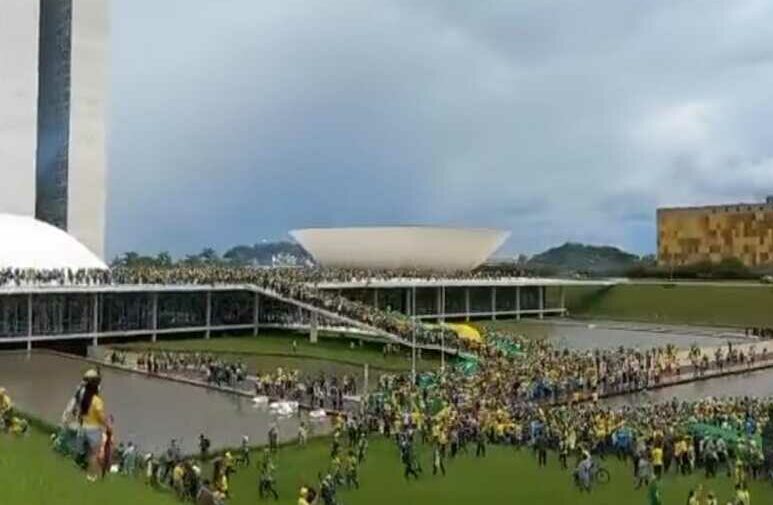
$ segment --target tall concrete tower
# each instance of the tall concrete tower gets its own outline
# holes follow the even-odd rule
[[[0,162],[0,212],[30,215],[68,231],[100,257],[104,256],[106,189],[105,121],[108,23],[107,0],[3,0],[0,6]]]

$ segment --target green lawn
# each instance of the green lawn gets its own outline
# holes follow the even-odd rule
[[[465,455],[447,463],[447,477],[432,477],[429,455],[426,451],[421,455],[425,473],[419,481],[405,482],[397,452],[392,442],[378,439],[372,441],[367,460],[361,468],[361,490],[341,491],[340,500],[347,505],[377,505],[412,504],[465,505],[480,503],[564,505],[627,505],[646,504],[645,491],[633,489],[630,468],[610,458],[603,463],[611,472],[612,480],[589,495],[580,494],[573,486],[568,472],[560,470],[554,454],[550,454],[548,467],[540,469],[530,451],[501,447],[490,447],[488,457],[480,459]],[[112,475],[106,482],[88,484],[80,471],[67,461],[51,453],[45,436],[35,433],[20,440],[0,435],[0,494],[3,505],[125,505],[168,505],[176,502],[167,494],[151,490],[138,481]],[[296,503],[298,487],[306,483],[316,484],[317,474],[328,462],[328,438],[311,441],[307,448],[289,447],[281,449],[277,460],[280,503]],[[666,476],[662,488],[666,505],[680,505],[685,503],[688,490],[702,482],[706,488],[716,491],[722,504],[731,497],[731,482],[724,477],[707,483],[696,473],[690,477]],[[257,504],[258,454],[253,454],[253,467],[238,470],[231,483],[233,497],[228,503],[235,505]],[[773,504],[773,486],[756,483],[752,485],[752,504]]]
[[[127,348],[136,350],[149,349],[175,351],[205,352],[238,355],[243,359],[253,357],[255,369],[265,370],[267,364],[275,366],[288,366],[304,369],[308,366],[325,366],[320,363],[314,364],[313,361],[338,363],[351,366],[361,373],[361,367],[366,363],[375,370],[394,371],[405,371],[411,368],[411,355],[408,349],[398,348],[385,357],[382,352],[383,344],[363,341],[361,346],[357,340],[353,349],[349,344],[354,340],[338,337],[321,337],[316,344],[311,343],[306,336],[286,333],[262,333],[257,337],[251,336],[214,338],[210,339],[170,340],[153,343],[137,343],[115,346],[119,348]],[[441,360],[437,354],[424,352],[417,366],[423,370],[438,368]],[[292,351],[292,341],[297,341],[297,352]],[[282,362],[272,358],[290,360]]]
[[[501,332],[508,335],[514,335],[523,336],[530,339],[543,339],[549,337],[553,332],[553,328],[548,322],[540,321],[542,322],[526,319],[517,320],[513,319],[502,319],[494,321],[477,321],[470,323],[484,331],[487,330]]]
[[[84,474],[74,464],[57,455],[50,449],[48,436],[34,430],[22,439],[0,433],[0,502],[4,505],[146,505],[171,505],[178,503],[171,496],[154,491],[131,479],[116,477],[111,477],[106,482],[88,483]]]
[[[664,283],[649,285],[621,285],[609,288],[568,288],[566,300],[571,316],[606,319],[647,321],[668,324],[685,324],[748,327],[754,326],[773,327],[773,287],[762,287],[756,286],[742,287],[736,286],[728,287],[699,285],[689,286]]]

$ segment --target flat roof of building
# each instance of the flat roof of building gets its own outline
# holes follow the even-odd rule
[[[773,210],[773,201],[767,202],[756,202],[752,203],[748,202],[729,203],[698,206],[661,207],[657,209],[658,213],[664,212],[685,211],[696,211],[703,210],[707,211],[714,210],[721,210],[724,212],[734,212],[760,210]]]

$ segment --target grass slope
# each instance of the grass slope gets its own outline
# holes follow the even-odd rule
[[[773,327],[773,288],[755,286],[745,287],[732,286],[728,287],[702,285],[688,286],[663,283],[650,285],[621,285],[605,289],[587,288],[568,288],[567,293],[567,305],[572,316],[593,318],[658,322],[663,323],[747,327],[756,326]]]
[[[335,362],[357,367],[357,371],[361,373],[361,367],[366,363],[373,368],[380,370],[395,371],[405,371],[411,368],[410,353],[407,349],[400,349],[386,356],[382,352],[382,344],[368,342],[350,347],[351,339],[339,338],[321,338],[315,345],[302,335],[282,334],[273,333],[265,334],[261,333],[258,337],[249,336],[239,337],[224,337],[209,339],[172,340],[149,343],[120,345],[115,347],[120,348],[178,351],[218,353],[247,356],[265,356],[273,358],[285,358],[292,361],[302,359]],[[433,353],[424,352],[421,360],[416,365],[423,370],[439,367],[440,359]],[[266,370],[265,366],[259,366],[268,360],[256,361],[256,368]],[[283,366],[278,360],[271,359],[267,362],[274,363],[272,367]],[[298,343],[297,352],[293,352],[292,347],[293,339]],[[297,363],[293,366],[301,368]]]
[[[106,482],[88,483],[83,473],[71,462],[57,455],[50,449],[48,436],[34,429],[29,435],[21,438],[0,434],[0,502],[4,505],[131,505],[139,504],[156,505],[171,505],[179,503],[170,496],[154,491],[131,479],[112,476]]]

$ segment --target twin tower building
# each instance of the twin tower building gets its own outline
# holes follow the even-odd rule
[[[99,256],[104,258],[106,190],[106,141],[105,118],[107,79],[108,0],[2,0],[0,7],[0,212],[31,216],[67,231]],[[0,240],[14,240],[3,236]]]

